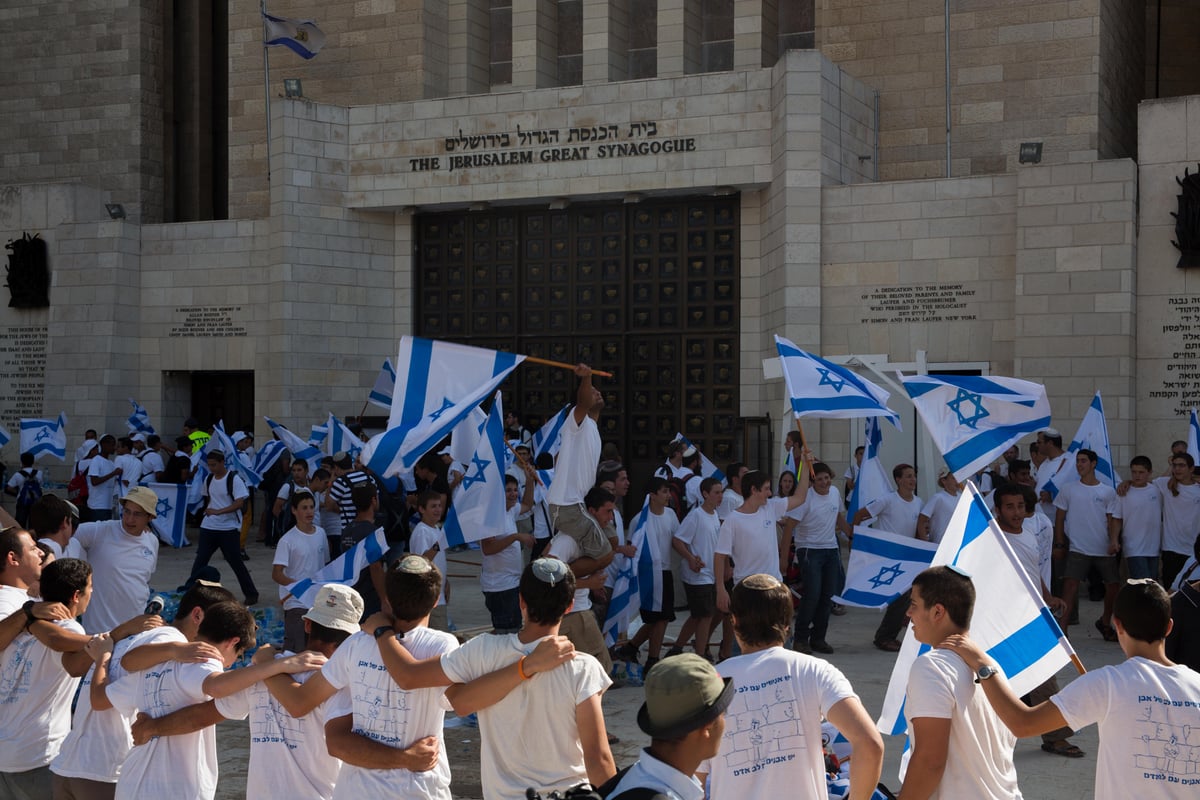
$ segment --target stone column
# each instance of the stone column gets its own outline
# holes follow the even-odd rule
[[[512,10],[512,43],[513,69],[512,90],[520,90],[557,86],[557,4],[552,0],[514,0]]]
[[[625,80],[628,74],[628,53],[629,41],[628,18],[628,0],[583,0],[583,82],[587,84]]]

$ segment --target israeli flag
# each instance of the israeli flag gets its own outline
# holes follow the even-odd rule
[[[951,520],[932,560],[934,566],[946,564],[958,567],[970,575],[976,589],[976,602],[970,626],[970,635],[987,653],[1005,675],[1017,697],[1027,694],[1077,657],[1048,608],[1044,605],[1040,591],[1018,561],[1009,544],[974,485],[967,481]],[[916,642],[910,626],[893,670],[878,725],[880,732],[892,735],[904,734],[908,726],[903,711],[909,672],[916,658],[929,650],[929,646]]]
[[[1075,435],[1068,448],[1068,458],[1064,469],[1077,476],[1074,464],[1074,456],[1080,449],[1089,449],[1094,451],[1098,458],[1095,472],[1098,479],[1115,489],[1119,481],[1113,463],[1105,416],[1100,393],[1097,391]],[[1051,499],[1056,497],[1062,486],[1056,485],[1052,476],[1041,489],[1050,492]]]
[[[61,413],[56,421],[37,419],[20,419],[20,449],[22,453],[32,453],[36,462],[42,455],[49,455],[61,461],[65,460],[67,441],[65,427],[67,420],[65,414]]]
[[[363,449],[364,444],[361,439],[355,434],[340,420],[330,412],[327,423],[329,434],[326,440],[326,451],[330,454],[341,452],[349,454],[352,460],[356,460]]]
[[[151,483],[146,485],[154,492],[158,499],[156,510],[157,517],[151,521],[152,528],[161,541],[176,548],[188,545],[186,534],[186,521],[188,501],[188,484]]]
[[[930,566],[938,544],[860,526],[856,526],[846,573],[845,586],[840,597],[833,597],[834,602],[844,605],[868,608],[883,608],[910,588],[913,580],[918,573]]]
[[[1197,415],[1197,411],[1194,407],[1190,413],[1189,423],[1187,437],[1187,452],[1192,455],[1195,464],[1200,464],[1200,420]]]
[[[325,44],[325,36],[312,20],[300,20],[278,17],[268,14],[262,13],[264,25],[264,46],[285,46],[306,60],[314,57]]]
[[[310,474],[319,468],[323,454],[317,446],[305,441],[287,428],[268,417],[264,417],[270,428],[287,449],[291,452],[293,459],[299,459],[308,462],[310,469]]]
[[[953,375],[917,375],[901,379],[934,442],[957,480],[963,481],[987,467],[992,461],[1023,436],[1047,427],[1052,419],[1044,386],[1015,378]]]
[[[445,520],[444,528],[448,546],[456,546],[505,533],[506,513],[504,458],[506,448],[503,432],[503,413],[500,393],[496,392],[494,403],[472,457],[466,464],[466,471],[455,492]]]
[[[6,446],[11,440],[11,435],[6,428],[0,425],[0,448]]]
[[[846,367],[837,365],[801,350],[788,340],[776,335],[775,340],[793,412],[796,417],[809,416],[844,419],[877,416],[887,417],[899,430],[900,419],[887,405],[890,394],[879,386],[861,377]]]
[[[717,478],[723,485],[726,481],[726,475],[697,447],[701,461],[701,472],[700,474],[702,478]],[[688,447],[696,446],[679,431],[673,441],[681,441]]]
[[[262,482],[262,475],[254,469],[254,465],[240,452],[227,434],[223,426],[223,421],[218,421],[214,427],[213,434],[201,450],[206,458],[208,451],[219,450],[224,454],[226,467],[239,475],[249,488],[255,488]]]
[[[187,486],[187,505],[188,513],[196,514],[201,511],[205,503],[204,490],[204,484],[211,473],[207,468],[206,462],[203,456],[204,450],[194,452],[190,457],[191,465],[191,477]]]
[[[573,406],[568,404],[546,422],[532,437],[532,450],[535,461],[543,453],[548,453],[553,456],[557,454],[561,445],[561,430]]]
[[[372,535],[362,539],[313,575],[287,586],[287,591],[303,605],[311,608],[320,587],[331,583],[351,586],[356,583],[363,569],[385,557],[388,550],[388,545],[384,529],[380,527]]]
[[[397,381],[387,430],[373,437],[364,450],[362,458],[371,472],[385,477],[398,474],[405,468],[411,468],[421,456],[437,445],[475,407],[494,392],[508,375],[526,356],[444,342],[405,336],[401,341],[396,365]]]
[[[648,532],[649,510],[649,500],[647,496],[642,512],[637,519],[637,526],[629,538],[636,548],[635,562],[637,570],[639,589],[639,608],[658,612],[663,611],[663,572],[655,568],[652,549],[654,545]],[[669,554],[659,554],[663,562],[669,563]]]
[[[476,405],[459,423],[453,430],[449,447],[451,456],[455,464],[462,465],[470,463],[489,415]]]
[[[263,446],[257,453],[254,465],[254,471],[263,476],[273,465],[287,449],[283,442],[275,439],[270,439]]]
[[[327,441],[330,431],[327,421],[325,424],[314,424],[310,426],[310,435],[307,441],[312,444],[323,450],[327,455],[331,455],[333,451],[327,450]]]
[[[155,434],[155,430],[151,424],[147,410],[132,398],[128,398],[134,410],[127,420],[127,427],[131,433],[143,433],[147,435]]]
[[[392,395],[396,382],[396,374],[390,358],[385,360],[377,377],[373,387],[368,396],[368,402],[379,407],[390,410],[392,403]]]
[[[867,507],[871,503],[892,491],[887,471],[884,467],[880,458],[880,451],[882,440],[882,431],[877,417],[870,417],[865,420],[866,426],[865,448],[857,479],[849,499],[847,514],[848,519],[852,519],[859,509]]]
[[[638,614],[641,600],[639,573],[639,560],[643,552],[649,550],[645,546],[645,542],[649,513],[649,498],[647,497],[637,518],[631,529],[628,541],[636,548],[638,555],[634,558],[626,558],[614,578],[611,597],[603,627],[606,643],[610,646],[615,644],[621,631],[627,630],[630,623]]]

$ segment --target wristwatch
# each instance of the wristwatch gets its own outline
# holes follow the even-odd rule
[[[388,632],[394,632],[394,627],[391,625],[385,625],[375,628],[373,634],[375,639],[379,639]]]
[[[22,607],[27,619],[25,626],[27,628],[37,619],[32,610],[35,604],[35,600],[28,600]]]
[[[998,674],[998,670],[990,665],[984,664],[979,667],[976,671],[975,683],[980,683]]]

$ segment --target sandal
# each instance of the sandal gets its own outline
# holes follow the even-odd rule
[[[901,643],[896,640],[884,640],[882,641],[875,641],[874,646],[879,649],[888,652],[897,652],[901,650]]]
[[[1119,641],[1118,637],[1114,628],[1110,625],[1105,625],[1102,620],[1097,619],[1094,624],[1095,628],[1100,632],[1105,641],[1110,642],[1115,642]]]
[[[1045,742],[1041,745],[1041,749],[1045,752],[1069,758],[1082,758],[1086,754],[1080,748],[1066,740],[1060,740],[1053,742]]]

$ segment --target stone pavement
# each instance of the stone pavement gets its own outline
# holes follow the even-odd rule
[[[1069,759],[1042,753],[1038,737],[1019,741],[1015,756],[1022,792],[1026,800],[1085,800],[1092,797],[1098,739],[1093,725],[1072,739],[1088,754],[1083,759]],[[874,649],[871,638],[880,612],[850,608],[845,616],[832,618],[828,640],[837,652],[828,658],[846,675],[873,717],[878,715],[896,655]],[[636,713],[642,701],[641,687],[632,685],[610,690],[603,699],[608,730],[621,740],[612,748],[619,767],[632,762],[649,740],[636,726]],[[487,625],[489,618],[477,585],[479,550],[448,554],[452,588],[450,616],[459,629]],[[222,760],[218,797],[230,800],[244,796],[246,723],[228,721],[217,728]],[[456,798],[477,796],[472,790],[478,786],[477,728],[447,728],[445,738],[455,780],[452,786]],[[1105,642],[1090,624],[1100,613],[1100,604],[1083,601],[1079,612],[1083,624],[1073,628],[1073,642],[1084,665],[1091,670],[1123,659],[1118,645]],[[178,550],[163,546],[152,588],[172,591],[187,577],[195,551],[194,546]],[[270,579],[272,551],[261,544],[250,544],[248,563],[264,604],[277,601],[276,585]],[[897,773],[904,737],[885,737],[885,760],[882,781],[894,790],[898,785]],[[218,554],[211,563],[221,571],[224,580],[240,597],[232,574]],[[1060,686],[1070,681],[1075,671],[1069,667],[1058,674]],[[686,616],[685,610],[668,631],[668,642]]]

